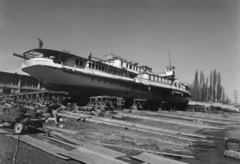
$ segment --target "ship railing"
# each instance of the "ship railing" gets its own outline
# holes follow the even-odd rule
[[[59,64],[63,64],[61,65],[66,66],[74,68],[85,68],[85,66],[81,65],[76,65],[72,63],[62,62],[62,63]]]
[[[171,85],[172,83],[172,81],[170,80],[160,80],[156,81],[154,80],[150,80],[146,78],[140,77],[136,77],[135,79],[139,81],[143,81],[142,80],[152,83],[161,84]]]

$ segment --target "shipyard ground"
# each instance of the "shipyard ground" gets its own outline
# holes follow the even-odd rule
[[[240,138],[239,126],[240,120],[240,114],[214,114],[191,112],[151,112],[147,111],[128,113],[122,111],[118,111],[118,114],[123,116],[123,120],[112,119],[110,114],[103,117],[99,117],[91,116],[91,118],[87,118],[84,122],[77,118],[83,117],[81,113],[63,112],[65,128],[77,133],[66,133],[59,131],[63,134],[83,142],[86,142],[104,146],[126,154],[128,154],[120,160],[130,163],[144,163],[130,158],[133,155],[137,155],[143,152],[150,152],[159,155],[157,152],[163,152],[171,154],[176,154],[183,155],[183,158],[176,158],[174,156],[164,156],[164,157],[183,162],[196,164],[207,163],[211,164],[238,163],[240,160],[228,158],[223,156],[223,152],[225,149],[224,143],[225,145],[224,137],[236,138]],[[68,163],[72,164],[79,163],[79,161],[71,160],[64,160],[38,149],[21,142],[16,156],[16,163],[20,164],[53,164],[57,163],[62,164]],[[0,164],[8,164],[13,163],[13,158],[16,150],[17,142],[15,139],[9,137],[5,134],[0,134]],[[33,133],[28,135],[41,140],[50,143],[68,150],[72,150],[72,148],[43,137],[42,134],[37,131],[33,131]],[[185,158],[184,155],[194,157],[194,159]],[[55,127],[54,123],[49,123],[48,126]],[[4,129],[11,133],[12,129]]]

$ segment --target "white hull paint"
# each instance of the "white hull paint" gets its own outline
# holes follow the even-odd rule
[[[77,73],[73,71],[67,71],[63,69],[40,65],[36,65],[38,66],[33,66],[22,69],[26,72],[44,84],[47,88],[56,90],[67,89],[69,93],[77,94],[86,93],[91,90],[91,93],[88,94],[93,96],[102,95],[106,95],[107,92],[109,96],[110,95],[128,97],[135,97],[140,98],[153,99],[161,101],[163,96],[159,95],[152,95],[148,90],[147,86],[134,87],[135,84],[124,81],[118,81],[114,79],[110,79],[101,77],[98,77],[81,73]],[[144,87],[144,91],[141,90]]]
[[[187,104],[190,100],[190,93],[180,88],[176,88],[168,84],[161,83],[144,80],[140,81],[136,81],[130,78],[113,75],[96,70],[94,70],[84,67],[80,68],[72,67],[60,64],[54,63],[53,60],[44,58],[32,58],[34,59],[27,60],[22,63],[22,70],[35,78],[44,84],[47,89],[51,90],[66,91],[72,94],[78,95],[95,96],[102,95],[117,96],[127,98],[142,98],[159,102],[163,101],[167,101],[174,104]]]

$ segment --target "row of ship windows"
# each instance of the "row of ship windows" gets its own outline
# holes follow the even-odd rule
[[[149,75],[149,77],[148,78],[144,78],[144,77],[142,78],[149,80],[163,83],[172,85],[173,81],[169,79],[163,78],[162,78],[158,76]]]
[[[136,66],[129,64],[125,63],[126,65],[126,69],[127,68],[137,71],[140,71],[140,68]],[[83,61],[79,60],[76,60],[75,64],[78,65],[83,66]],[[121,61],[121,66],[122,66],[125,64],[122,62]]]
[[[91,63],[89,63],[89,68],[91,68],[96,69],[101,71],[111,73],[109,74],[117,75],[125,77],[134,78],[134,74],[127,72],[120,71],[115,69],[109,68],[105,67],[107,66],[102,66],[97,64]],[[167,84],[170,84],[171,85],[173,81],[168,79],[159,77],[157,76],[149,75],[149,78],[144,78],[152,81],[154,81],[159,82]],[[79,63],[75,63],[78,64],[83,65],[83,63],[81,62]],[[136,67],[134,68],[138,68],[138,69],[140,68]],[[131,67],[130,68],[131,70]]]
[[[134,78],[134,74],[131,73],[126,71],[127,72],[123,72],[123,71],[111,68],[107,68],[106,66],[102,66],[97,64],[96,65],[92,63],[89,63],[89,66],[87,67],[91,68],[105,72],[115,75],[117,75],[125,77]]]
[[[131,73],[126,71],[126,72],[121,71],[116,69],[108,68],[105,66],[100,65],[92,63],[89,63],[88,67],[94,69],[109,73],[114,75],[118,75],[124,77],[134,78],[134,74]],[[144,78],[144,77],[142,78],[149,80],[163,83],[171,85],[173,82],[174,81],[165,78],[157,77],[159,76],[148,75],[148,78]],[[127,69],[129,65],[130,67],[128,68],[132,69],[132,68],[136,70],[137,71],[141,68],[137,67],[127,64]],[[83,66],[83,61],[80,61],[76,60],[76,65]],[[121,66],[122,64],[124,62],[121,62]]]
[[[140,68],[136,66],[128,64],[126,64],[126,68],[128,68],[136,71],[140,71]],[[123,66],[123,62],[121,62],[121,66]]]

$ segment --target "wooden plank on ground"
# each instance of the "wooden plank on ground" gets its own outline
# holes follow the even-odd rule
[[[105,147],[91,144],[87,143],[84,143],[83,146],[85,148],[92,151],[97,152],[103,155],[114,158],[125,156],[126,156],[126,154],[110,149]]]
[[[35,139],[27,135],[21,135],[23,136],[19,136],[19,140],[28,144],[44,151],[48,153],[58,157],[62,159],[69,160],[70,158],[60,155],[59,156],[59,152],[61,154],[65,154],[69,151],[66,150],[51,144]],[[10,135],[12,138],[17,139],[17,136]]]
[[[154,114],[154,115],[166,117],[171,118],[183,119],[190,120],[194,121],[195,120],[203,122],[212,123],[219,124],[228,125],[232,125],[233,123],[228,122],[224,121],[226,122],[222,121],[218,121],[211,119],[198,118],[194,118],[190,116],[182,116],[174,115],[173,113],[169,114],[170,113],[163,113],[159,112],[156,114],[157,113],[153,113],[147,112],[147,114]]]
[[[48,139],[50,139],[54,141],[58,142],[71,147],[76,148],[80,146],[76,145],[63,141],[59,139],[53,138],[54,137],[42,136]]]
[[[220,130],[225,128],[215,127],[210,125],[198,124],[190,122],[186,122],[174,120],[164,119],[149,117],[136,115],[128,114],[120,113],[118,114],[126,117],[128,117],[142,119],[154,121],[167,123],[179,125],[194,127],[204,128],[211,129],[215,129]]]
[[[105,155],[109,157],[115,158],[119,157],[126,156],[126,154],[110,149],[102,146],[96,145],[89,143],[84,142],[83,144],[82,142],[82,146],[87,149],[95,152],[99,152],[100,154]],[[45,138],[47,138],[63,144],[76,148],[80,147],[79,146],[65,142],[51,137],[46,137],[45,135]]]
[[[156,154],[160,154],[162,155],[175,157],[182,158],[187,158],[194,159],[194,157],[193,156],[185,155],[170,153],[163,152],[150,150],[136,148],[123,146],[119,145],[108,144],[98,143],[92,143],[94,144],[106,146],[111,147],[126,149],[138,151],[143,152],[147,152]]]
[[[82,145],[82,142],[78,140],[71,137],[69,137],[60,133],[55,131],[51,131],[49,134],[54,137],[57,136],[55,137],[60,138],[67,142],[77,145]]]
[[[141,154],[136,156],[132,156],[130,157],[141,161],[146,162],[150,164],[186,164],[186,163],[174,160],[159,156],[148,153],[145,153],[145,152]]]
[[[217,120],[224,121],[235,122],[239,122],[239,117],[235,117],[228,115],[228,117],[227,118],[222,115],[224,114],[216,114],[200,113],[193,112],[189,113],[180,111],[175,112],[176,115],[185,116],[195,117],[204,118],[211,118]],[[169,114],[170,112],[163,111],[161,112]]]
[[[98,153],[94,152],[82,147],[79,147],[79,148],[69,152],[63,155],[65,155],[69,157],[78,161],[85,162],[83,163],[90,164],[126,164],[128,163],[119,160],[102,155]]]
[[[73,134],[74,135],[78,133],[78,131],[74,131],[72,130],[66,129],[55,127],[49,126],[45,126],[45,128],[52,130],[60,131],[60,132]]]

